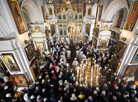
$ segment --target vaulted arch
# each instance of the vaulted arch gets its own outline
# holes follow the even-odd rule
[[[105,20],[103,21],[112,21],[112,19],[115,13],[120,10],[120,9],[125,8],[127,9],[127,13],[129,9],[128,6],[127,2],[124,0],[115,0],[113,1],[112,1],[106,9],[104,15],[103,19]]]
[[[26,12],[26,14],[32,23],[38,22],[41,21],[40,18],[40,14],[36,6],[32,0],[24,0],[21,5],[21,12],[22,10],[25,14]]]
[[[92,16],[95,17],[96,17],[97,8],[97,4],[96,2],[93,6],[92,11]]]

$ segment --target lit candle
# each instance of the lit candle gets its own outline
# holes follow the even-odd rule
[[[85,80],[86,86],[87,84],[87,75]]]
[[[91,79],[91,86],[92,84],[92,77]]]

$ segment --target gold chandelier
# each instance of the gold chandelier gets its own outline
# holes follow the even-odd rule
[[[66,0],[66,3],[69,4],[72,2],[70,0]]]
[[[78,27],[75,23],[71,22],[68,27],[69,28],[70,26],[70,32],[68,33],[69,39],[74,40],[79,40],[81,38],[81,34],[79,24]]]

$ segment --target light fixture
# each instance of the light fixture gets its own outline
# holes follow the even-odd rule
[[[29,44],[30,42],[27,37],[24,41],[25,44]]]
[[[122,37],[121,40],[126,41],[127,38],[126,37]]]
[[[72,2],[70,0],[66,0],[66,3],[69,4]]]
[[[121,33],[121,40],[126,41],[127,38],[126,37],[125,35],[124,37]]]

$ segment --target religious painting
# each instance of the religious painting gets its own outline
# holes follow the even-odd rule
[[[42,11],[43,15],[44,23],[46,23],[46,17],[45,13],[45,9],[42,5]]]
[[[88,35],[89,37],[90,33],[90,27],[91,25],[90,24],[86,24],[86,32]]]
[[[63,18],[64,19],[66,19],[66,15],[64,13]]]
[[[50,25],[51,29],[51,37],[52,35],[52,38],[55,33],[55,24],[52,24]]]
[[[31,44],[29,45],[26,47],[25,46],[25,51],[27,55],[29,61],[32,60],[33,56],[34,58],[34,52],[33,45]]]
[[[111,32],[111,38],[114,39],[115,39],[115,36],[116,32],[112,31]]]
[[[10,76],[11,80],[12,81],[13,81],[17,88],[18,87],[27,87],[28,85],[28,83],[24,74],[15,74],[17,75],[12,75]]]
[[[138,48],[131,62],[131,64],[138,64]]]
[[[97,39],[95,37],[94,40],[93,45],[95,49],[97,46]]]
[[[52,10],[52,8],[49,8],[49,15],[53,15]]]
[[[40,72],[40,65],[39,67],[38,59],[34,59],[30,65],[30,69],[32,73],[33,77],[35,81],[38,79]]]
[[[69,21],[73,20],[73,16],[74,14],[72,10],[69,10],[67,14],[68,18]]]
[[[79,14],[79,19],[82,19],[82,14]]]
[[[97,37],[98,39],[99,33],[99,28],[96,28],[95,31],[95,37]]]
[[[100,45],[100,49],[106,49],[107,45],[107,41],[103,40],[104,41],[101,41]]]
[[[36,43],[36,48],[40,50],[41,57],[43,55],[44,49],[44,44],[42,43]]]
[[[120,38],[120,34],[116,33],[115,35],[115,39],[117,43],[118,42]]]
[[[61,14],[58,14],[58,18],[61,19]]]
[[[123,9],[118,12],[120,13],[119,16],[116,27],[120,28],[123,18],[124,14],[124,10]]]
[[[6,65],[7,65],[8,68],[11,73],[20,72],[21,71],[18,66],[14,57],[13,54],[2,54],[4,60]]]
[[[133,5],[132,3],[131,8],[126,22],[125,27],[124,29],[130,31],[132,31],[138,17],[138,2],[133,2]]]
[[[0,59],[0,68],[2,68],[5,72],[7,69],[3,62],[1,58]]]
[[[115,44],[117,43],[113,40],[111,38],[110,40],[109,38],[109,42],[108,46]]]
[[[71,32],[71,26],[68,27],[68,32]]]
[[[91,15],[91,8],[89,8],[88,11],[88,15]]]
[[[18,1],[19,0],[8,0],[8,3],[12,13],[14,20],[16,24],[16,26],[18,30],[19,34],[22,34],[27,31],[24,20],[22,15]]]
[[[118,58],[122,58],[124,52],[127,46],[126,44],[120,41],[117,43],[116,51],[115,52]]]
[[[136,66],[128,66],[124,74],[123,78],[129,78],[133,77],[138,67],[138,66],[134,65]]]
[[[103,6],[100,6],[99,11],[98,21],[102,20],[101,19],[102,14]]]

